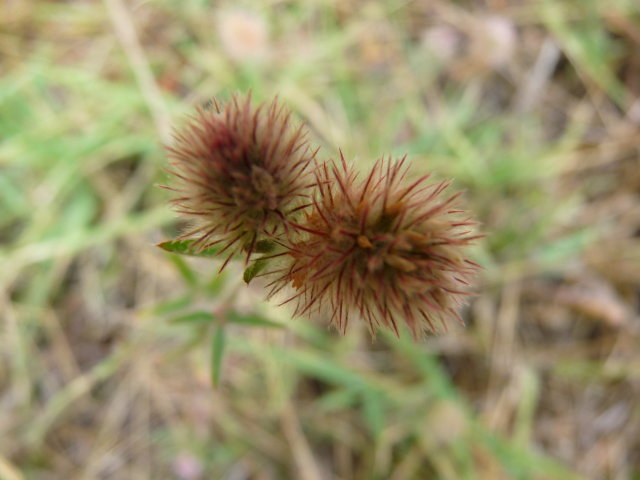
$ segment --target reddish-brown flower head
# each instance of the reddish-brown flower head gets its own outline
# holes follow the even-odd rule
[[[296,303],[296,314],[326,314],[340,330],[346,331],[350,315],[357,314],[368,323],[372,333],[377,326],[387,326],[398,334],[398,321],[404,321],[415,337],[437,330],[436,320],[443,322],[451,316],[459,318],[457,308],[465,299],[468,281],[479,265],[465,258],[465,247],[478,237],[471,234],[469,227],[473,224],[454,205],[458,195],[442,197],[448,183],[427,184],[427,176],[405,184],[407,170],[403,161],[379,160],[367,176],[360,181],[342,158],[341,165],[325,164],[316,171],[318,190],[304,221],[295,227],[303,233],[298,240],[288,244],[288,254],[271,284],[271,296],[291,283],[297,293],[287,300]]]
[[[223,267],[234,254],[244,250],[248,261],[257,242],[264,238],[277,238],[287,230],[291,214],[308,203],[311,183],[310,166],[315,155],[307,145],[306,134],[302,126],[292,127],[290,113],[275,100],[268,105],[252,106],[250,96],[243,99],[236,97],[221,107],[216,101],[211,109],[200,109],[174,136],[174,144],[168,148],[171,160],[172,173],[176,179],[176,184],[168,188],[178,193],[178,197],[172,200],[176,211],[195,220],[194,226],[179,238],[195,238],[194,246],[203,249],[221,243],[221,252],[229,252]]]

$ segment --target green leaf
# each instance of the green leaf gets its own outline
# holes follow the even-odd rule
[[[356,405],[359,401],[358,392],[347,389],[338,389],[325,394],[315,402],[315,407],[324,412],[331,412],[348,409]]]
[[[576,256],[592,243],[597,237],[597,233],[595,229],[591,228],[578,230],[569,234],[550,244],[543,247],[537,254],[537,256],[541,262],[547,265],[554,266],[561,262],[565,261],[570,258]]]
[[[189,295],[185,295],[183,296],[175,297],[159,303],[149,310],[149,313],[155,315],[162,315],[172,313],[187,307],[193,302],[193,298]]]
[[[366,423],[375,439],[379,439],[385,424],[384,417],[384,400],[381,392],[368,389],[363,392],[363,416]]]
[[[275,355],[291,363],[300,372],[331,384],[342,386],[351,391],[360,393],[366,390],[376,390],[377,385],[374,384],[371,379],[357,371],[352,370],[322,354],[314,353],[309,351],[285,349],[273,351]]]
[[[215,297],[219,294],[227,283],[228,273],[227,271],[223,271],[218,273],[213,273],[208,281],[204,284],[203,289],[204,293]]]
[[[197,241],[193,239],[186,240],[168,241],[157,244],[157,246],[168,252],[185,255],[210,258],[215,256],[220,252],[220,248],[216,246],[209,247],[201,250],[197,247],[193,247],[193,244]]]
[[[284,325],[277,322],[272,321],[255,314],[249,315],[243,315],[232,311],[228,312],[226,318],[228,323],[232,323],[236,324],[262,327],[279,328],[283,328]]]
[[[262,271],[267,264],[267,260],[257,259],[246,268],[244,272],[243,278],[245,283],[249,284],[252,279]]]
[[[273,251],[275,249],[276,245],[275,243],[269,240],[261,240],[256,243],[256,244],[254,248],[254,251],[258,253],[269,253]]]
[[[224,326],[220,325],[216,327],[212,340],[211,349],[211,378],[213,387],[217,388],[219,384],[221,375],[222,363],[226,339]]]
[[[442,367],[433,354],[423,345],[414,342],[406,329],[400,329],[401,334],[398,339],[390,330],[383,329],[378,331],[388,344],[421,375],[428,386],[432,394],[438,398],[447,399],[456,398],[458,393],[450,378],[445,373]]]
[[[180,316],[172,319],[170,322],[176,324],[205,324],[212,323],[216,317],[212,313],[204,311],[198,311]]]
[[[197,276],[182,257],[178,255],[170,255],[170,259],[174,264],[177,268],[180,274],[187,284],[191,287],[195,287],[198,282]]]

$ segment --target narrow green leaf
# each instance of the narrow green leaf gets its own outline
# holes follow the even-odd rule
[[[215,316],[212,313],[204,311],[198,311],[190,313],[172,319],[170,322],[176,324],[207,324],[212,322],[215,320]]]
[[[313,353],[309,351],[290,349],[273,351],[275,355],[291,363],[298,371],[332,384],[342,386],[349,390],[359,393],[367,389],[375,390],[376,386],[370,383],[370,379],[356,371],[351,370],[324,355]]]
[[[232,323],[236,324],[263,327],[278,328],[282,328],[285,326],[277,322],[272,321],[255,314],[245,315],[240,314],[232,311],[227,313],[227,319],[228,323]]]
[[[227,283],[227,271],[218,272],[212,274],[209,280],[204,283],[203,288],[203,293],[213,296],[217,296],[222,290]]]
[[[540,395],[540,380],[534,370],[530,368],[523,367],[518,372],[518,377],[521,384],[521,391],[519,404],[516,413],[513,438],[516,443],[524,447],[530,444],[535,421],[535,416]]]
[[[175,298],[172,298],[163,302],[159,303],[150,310],[151,314],[161,315],[171,313],[181,309],[185,308],[191,304],[193,300],[190,295],[186,295]]]
[[[363,417],[375,439],[378,439],[384,427],[384,413],[383,396],[377,391],[367,389],[363,391]]]
[[[201,250],[192,246],[196,240],[192,239],[186,240],[168,241],[157,244],[157,246],[168,252],[185,255],[210,258],[215,256],[219,253],[220,249],[218,246],[209,247]]]
[[[557,460],[537,452],[533,449],[524,448],[508,439],[491,431],[479,423],[476,428],[472,429],[472,442],[478,442],[492,454],[510,474],[508,478],[542,478],[549,479],[576,480],[584,478]]]
[[[324,395],[315,402],[315,407],[324,412],[330,412],[342,410],[350,408],[356,405],[359,400],[358,392],[347,389],[337,389]]]
[[[385,329],[378,331],[385,340],[398,354],[410,364],[422,375],[424,380],[429,386],[430,391],[438,398],[448,399],[457,397],[458,393],[450,379],[444,372],[442,367],[431,352],[424,346],[413,341],[406,329],[401,329],[401,334],[400,338],[396,338],[392,332]]]
[[[597,231],[593,228],[585,228],[571,233],[550,244],[545,246],[538,252],[537,257],[544,263],[548,265],[554,265],[560,262],[577,255],[592,243],[597,237]]]
[[[244,272],[243,278],[245,283],[249,284],[251,280],[263,270],[267,264],[267,260],[257,259],[246,268]]]
[[[187,263],[181,256],[177,255],[170,255],[170,259],[175,266],[178,270],[180,274],[187,284],[191,287],[195,287],[197,284],[197,276],[191,268]]]
[[[216,327],[212,340],[211,351],[211,378],[213,387],[217,388],[220,381],[223,356],[226,338],[225,333],[224,326],[220,325]]]

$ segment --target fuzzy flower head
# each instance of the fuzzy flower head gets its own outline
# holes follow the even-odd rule
[[[168,188],[179,195],[171,201],[176,211],[194,220],[193,226],[179,238],[195,238],[194,247],[202,249],[221,244],[221,253],[228,252],[228,256],[222,267],[237,253],[244,251],[247,261],[260,240],[279,238],[289,230],[288,223],[294,213],[309,202],[310,168],[316,153],[309,149],[302,125],[292,127],[291,114],[276,101],[253,108],[250,97],[243,99],[235,97],[223,106],[213,101],[212,108],[201,108],[174,136],[174,144],[168,148],[171,161],[171,173],[175,178],[175,184]]]
[[[378,161],[367,176],[359,181],[342,156],[341,165],[325,164],[316,171],[318,192],[312,206],[306,213],[306,220],[296,227],[303,232],[302,237],[288,246],[288,254],[271,285],[272,295],[290,285],[297,291],[285,302],[294,301],[296,314],[309,315],[325,314],[342,332],[346,331],[350,317],[355,314],[367,322],[373,336],[375,327],[384,326],[399,334],[398,321],[404,321],[415,337],[438,330],[437,321],[446,328],[445,320],[451,316],[460,319],[457,310],[468,294],[466,288],[478,265],[465,258],[465,247],[478,237],[470,232],[471,221],[455,208],[455,201],[459,195],[442,196],[449,183],[427,184],[428,175],[410,183],[404,183],[407,172],[403,159],[395,162],[390,159]]]

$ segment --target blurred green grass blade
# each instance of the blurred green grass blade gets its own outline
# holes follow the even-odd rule
[[[29,212],[29,203],[24,194],[18,187],[19,184],[14,179],[4,174],[0,174],[0,205],[2,205],[3,216],[0,218],[0,222],[5,221],[6,217],[11,216],[18,216]]]
[[[193,297],[188,294],[187,295],[183,295],[160,302],[148,311],[150,315],[162,315],[172,313],[183,309],[191,305],[193,301]]]
[[[27,443],[32,446],[40,445],[51,428],[60,420],[64,413],[71,405],[82,397],[89,394],[94,386],[108,379],[129,359],[134,351],[129,345],[114,352],[102,360],[90,370],[82,375],[77,377],[58,391],[54,395],[39,412],[29,427],[24,433]]]
[[[60,213],[56,218],[51,228],[47,230],[41,238],[43,239],[54,238],[63,238],[70,232],[83,230],[89,228],[92,222],[98,213],[99,207],[94,194],[88,189],[86,185],[82,185],[60,208]]]
[[[532,438],[532,433],[534,428],[535,416],[540,394],[540,380],[533,369],[524,367],[518,376],[520,382],[522,382],[522,393],[515,419],[514,430],[514,437],[516,442],[524,447],[528,445]]]
[[[321,396],[315,403],[315,407],[322,411],[329,412],[337,411],[349,408],[356,405],[359,401],[359,396],[356,391],[341,388],[334,391],[332,391]]]
[[[220,293],[220,292],[228,282],[228,273],[225,271],[218,273],[214,273],[209,280],[204,283],[201,288],[207,294],[215,296]]]
[[[566,3],[547,0],[540,3],[543,18],[547,26],[559,40],[566,55],[579,71],[587,75],[592,83],[601,88],[621,109],[626,109],[627,99],[627,92],[619,79],[615,76],[613,66],[610,61],[616,46],[608,33],[603,29],[603,25],[595,10],[595,4],[585,5],[585,18],[577,22],[573,20],[574,12],[568,8],[571,2]]]
[[[584,228],[586,229],[576,231],[561,238],[545,246],[537,252],[537,258],[542,264],[556,267],[558,262],[562,262],[579,254],[587,247],[592,244],[597,237],[598,233],[595,228]]]
[[[189,287],[194,288],[198,285],[198,278],[195,273],[183,258],[179,255],[170,255],[169,258],[176,267],[181,276]]]
[[[204,311],[196,311],[176,317],[170,320],[170,323],[177,324],[194,324],[198,325],[209,324],[215,321],[217,319],[213,313]]]
[[[228,311],[225,316],[225,323],[246,326],[258,327],[277,328],[284,328],[283,324],[270,320],[256,314],[241,314],[235,311]],[[216,316],[212,312],[202,311],[195,311],[171,319],[169,323],[178,324],[195,324],[199,325],[212,323],[216,320]]]
[[[558,461],[547,456],[539,454],[527,447],[521,447],[507,439],[488,431],[484,426],[474,429],[474,441],[480,442],[484,446],[489,449],[509,472],[509,478],[518,479],[542,478],[552,480],[580,480],[584,478],[576,473]],[[538,473],[539,477],[533,476]]]
[[[215,257],[220,252],[221,248],[217,246],[209,247],[201,250],[192,245],[197,241],[193,239],[187,239],[189,240],[166,241],[156,245],[165,251],[177,254],[200,257],[207,257],[205,258]]]
[[[211,379],[213,387],[217,388],[219,385],[221,377],[223,357],[225,348],[226,338],[226,333],[223,325],[218,325],[216,328],[212,337],[211,350],[211,362],[210,367]]]
[[[385,425],[385,418],[384,397],[380,392],[368,389],[363,392],[362,397],[363,406],[362,415],[367,426],[370,430],[376,442],[380,437]]]
[[[306,374],[335,385],[340,385],[346,388],[357,392],[361,392],[369,389],[376,390],[376,386],[369,383],[368,379],[361,374],[347,369],[327,356],[323,356],[312,352],[296,349],[274,351],[274,354],[279,356],[288,361],[293,365],[302,373]]]
[[[19,275],[23,268],[29,265],[40,263],[52,259],[75,255],[88,248],[111,241],[119,237],[137,234],[165,224],[171,220],[165,207],[146,211],[139,214],[123,216],[96,226],[71,230],[63,237],[48,239],[18,247],[0,249],[0,266],[5,274],[0,277],[0,285],[11,283],[15,277]]]
[[[435,359],[424,344],[420,343],[414,342],[409,333],[405,329],[401,329],[401,334],[399,339],[392,332],[385,330],[379,332],[398,354],[412,363],[416,370],[421,373],[425,381],[435,396],[442,398],[450,399],[457,397],[456,391],[450,379],[447,378],[440,365]]]
[[[241,314],[235,311],[231,311],[227,313],[226,318],[227,322],[240,325],[260,327],[277,328],[283,328],[285,325],[265,318],[259,315],[253,314]]]

